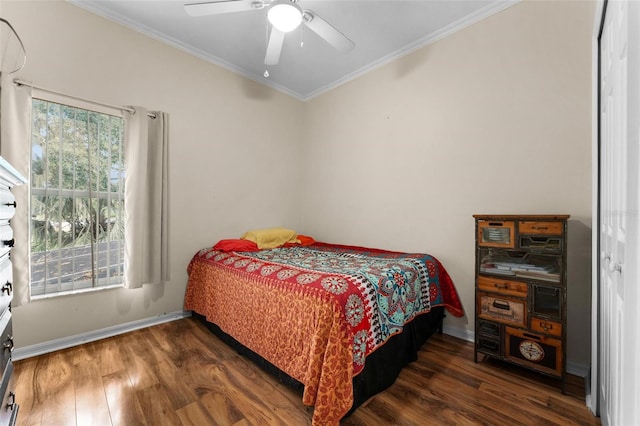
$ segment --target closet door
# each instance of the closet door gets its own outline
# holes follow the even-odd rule
[[[640,58],[638,35],[640,5],[635,2],[611,0],[607,3],[604,24],[600,42],[600,220],[599,315],[599,407],[603,425],[634,424],[639,421],[637,408],[640,368],[637,363],[640,336],[638,274],[639,255],[638,226],[638,185],[639,145],[638,128],[640,122],[639,62]]]

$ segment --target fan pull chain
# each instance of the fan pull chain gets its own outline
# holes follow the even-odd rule
[[[265,20],[265,49],[269,48],[268,47],[269,35],[269,25],[268,20]],[[269,75],[268,69],[265,69],[264,75],[263,73],[264,78],[268,78],[270,74]]]
[[[304,25],[302,25],[301,28],[301,38],[300,47],[302,48],[304,45]]]

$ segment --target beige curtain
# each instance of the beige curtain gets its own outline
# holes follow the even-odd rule
[[[30,179],[30,166],[31,160],[30,145],[31,114],[32,108],[31,88],[26,86],[18,86],[13,83],[13,76],[3,72],[0,76],[0,155],[26,178]],[[30,298],[30,223],[30,210],[29,183],[11,188],[16,200],[16,212],[11,221],[14,236],[15,244],[11,251],[11,256],[13,268],[13,297],[12,306],[16,307],[29,302]]]
[[[168,114],[160,112],[149,114],[147,110],[141,107],[134,107],[136,113],[125,113],[126,126],[125,143],[125,288],[138,288],[145,284],[155,284],[169,280],[168,256]]]

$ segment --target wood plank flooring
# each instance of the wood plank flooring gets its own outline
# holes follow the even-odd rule
[[[33,426],[186,425],[309,425],[313,410],[302,405],[300,394],[281,384],[220,341],[195,319],[186,318],[80,346],[15,362],[15,373],[17,401],[20,405],[18,424]],[[561,394],[557,381],[505,364],[493,361],[474,363],[472,344],[446,335],[433,337],[421,350],[418,361],[406,367],[392,386],[369,400],[348,418],[342,421],[342,425],[543,425],[596,425],[601,423],[585,407],[584,399]]]

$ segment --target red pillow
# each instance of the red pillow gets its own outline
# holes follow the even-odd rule
[[[242,251],[246,252],[259,251],[258,247],[256,243],[252,241],[240,239],[222,239],[212,247],[216,250],[225,252],[234,251]]]
[[[311,237],[303,235],[297,235],[297,240],[301,242],[288,242],[281,246],[286,248],[293,247],[308,246],[314,244],[316,241]]]
[[[297,237],[300,242],[300,245],[305,246],[307,246],[315,243],[315,241],[312,237],[304,235],[298,235]]]

